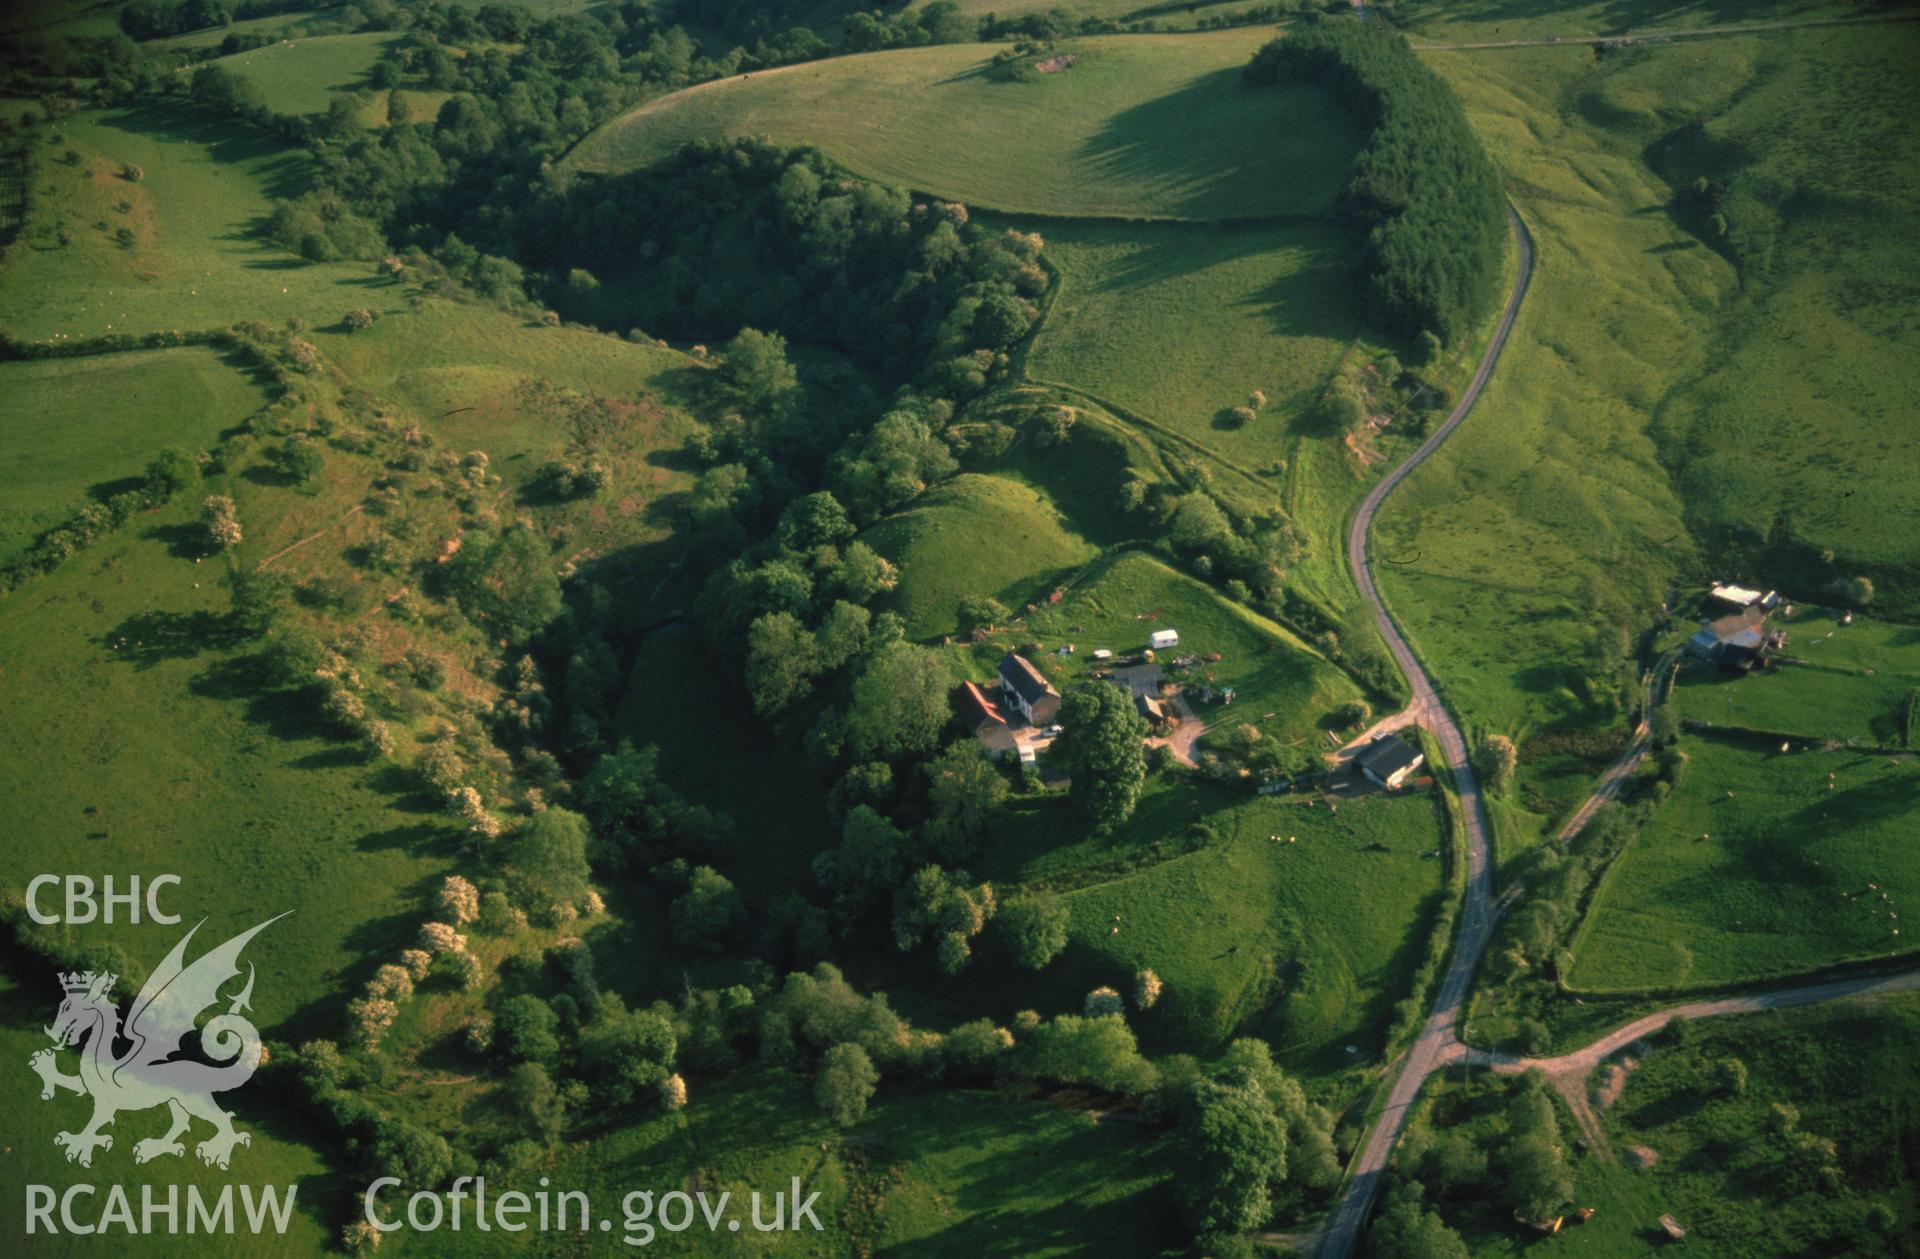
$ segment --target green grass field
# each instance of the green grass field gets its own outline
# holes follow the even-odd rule
[[[149,41],[153,47],[168,49],[189,49],[216,48],[229,36],[271,35],[280,38],[296,38],[312,23],[328,23],[332,16],[324,11],[319,13],[305,12],[280,13],[262,17],[237,20],[222,26],[214,26],[180,35]]]
[[[925,959],[867,961],[896,971],[885,984],[916,1021],[937,1026],[983,1009],[1002,1019],[1025,1006],[1047,1013],[1077,1012],[1088,990],[1105,984],[1130,993],[1134,971],[1151,966],[1167,984],[1167,994],[1153,1010],[1128,1016],[1148,1053],[1212,1053],[1237,1034],[1267,1037],[1292,1067],[1321,1080],[1372,1062],[1382,1046],[1391,1007],[1404,996],[1439,902],[1444,836],[1431,798],[1377,797],[1340,803],[1337,814],[1306,796],[1264,797],[1157,778],[1150,781],[1134,818],[1112,836],[1090,836],[1084,819],[1064,797],[1018,797],[966,868],[1010,896],[1019,887],[1042,887],[1061,893],[1072,912],[1069,949],[1046,968],[1010,986],[1005,958],[991,946],[958,978],[938,978]]]
[[[222,641],[224,563],[181,557],[173,549],[198,512],[198,499],[137,519],[64,566],[9,595],[0,622],[0,645],[8,678],[33,681],[0,688],[0,754],[9,766],[10,840],[0,855],[0,882],[17,889],[42,871],[176,873],[183,879],[171,911],[231,933],[288,909],[297,911],[249,946],[260,975],[255,1007],[263,1030],[336,1035],[337,1009],[319,996],[337,991],[373,957],[406,947],[417,924],[417,899],[454,857],[446,823],[350,746],[322,736],[298,700],[258,692],[240,648]],[[122,944],[143,967],[157,963],[181,929],[120,923],[87,928],[86,940]],[[292,492],[234,477],[218,489],[234,495],[249,526]],[[256,565],[268,551],[251,537],[238,548],[237,562]]]
[[[237,1184],[283,1188],[297,1184],[299,1191],[286,1233],[256,1237],[245,1231],[193,1237],[193,1253],[223,1258],[322,1252],[331,1244],[336,1220],[352,1209],[343,1183],[327,1174],[335,1169],[311,1146],[313,1135],[292,1122],[270,1102],[250,1103],[244,1090],[230,1097],[237,1127],[250,1135],[250,1144],[234,1153],[230,1172],[208,1167],[192,1154],[192,1142],[208,1130],[197,1123],[185,1157],[134,1165],[133,1142],[164,1133],[168,1122],[163,1108],[121,1113],[114,1125],[115,1145],[97,1156],[90,1173],[69,1163],[54,1139],[56,1132],[76,1130],[86,1123],[88,1102],[67,1092],[42,1102],[36,1081],[26,1076],[26,1084],[0,1096],[0,1129],[6,1133],[1,1178],[11,1197],[5,1212],[10,1231],[18,1228],[23,1252],[39,1256],[84,1256],[97,1253],[99,1237],[68,1234],[26,1236],[20,1202],[27,1184],[55,1186],[56,1193],[87,1176],[126,1183],[137,1212],[141,1182],[155,1186],[156,1201],[165,1203],[168,1185],[179,1186],[183,1232],[188,1186],[196,1187],[211,1206],[225,1186],[235,1188],[234,1214],[239,1221],[246,1219]],[[64,995],[53,972],[31,983],[0,971],[0,1055],[23,1071],[28,1057],[52,1044],[44,1031]],[[185,926],[143,928],[147,962],[157,962]],[[259,995],[281,1007],[290,986],[283,980],[270,997],[263,972]],[[76,1198],[76,1221],[89,1220],[86,1196]],[[163,1244],[146,1243],[140,1253],[168,1253]],[[259,937],[248,953],[261,947],[278,926]],[[72,1070],[72,1054],[64,1054],[63,1070]],[[92,1201],[104,1206],[105,1187]]]
[[[1355,274],[1358,241],[1348,229],[1332,226],[1241,227],[1226,229],[1181,225],[1038,224],[1047,242],[1047,257],[1060,269],[1060,288],[1028,360],[1030,375],[1078,387],[1160,423],[1242,465],[1263,470],[1288,454],[1299,418],[1324,389],[1345,349],[1362,331]],[[1258,419],[1241,427],[1226,415],[1259,389],[1269,401]]]
[[[1827,612],[1805,612],[1782,624],[1789,636],[1784,655],[1802,663],[1783,664],[1742,678],[1704,667],[1681,673],[1673,693],[1680,717],[1723,725],[1886,747],[1901,747],[1901,715],[1908,696],[1920,688],[1920,629],[1858,619],[1843,627]]]
[[[164,446],[178,444],[197,451],[213,446],[220,431],[243,420],[267,401],[266,393],[212,349],[189,347],[82,359],[0,364],[0,562],[18,553],[42,531],[57,524],[88,500],[88,491],[138,477],[149,460]]]
[[[1681,503],[1671,488],[1647,416],[1705,353],[1701,314],[1732,298],[1738,284],[1734,269],[1659,213],[1633,211],[1663,204],[1669,192],[1642,160],[1643,143],[1590,125],[1570,103],[1605,73],[1576,50],[1544,49],[1485,54],[1434,54],[1427,59],[1456,89],[1493,157],[1504,167],[1537,246],[1532,287],[1500,366],[1471,419],[1385,504],[1373,540],[1383,593],[1458,713],[1477,729],[1521,736],[1546,724],[1613,721],[1582,689],[1582,649],[1603,625],[1637,626],[1655,618],[1671,574],[1692,559]],[[1562,808],[1586,791],[1576,782],[1557,792]]]
[[[645,104],[586,137],[566,161],[578,171],[622,171],[645,165],[697,137],[758,134],[780,143],[815,145],[856,173],[984,208],[1052,215],[1145,218],[1230,218],[1325,214],[1360,140],[1359,129],[1318,88],[1254,89],[1241,84],[1240,68],[1271,32],[1247,29],[1186,36],[1099,37],[1061,45],[1081,58],[1070,69],[1022,83],[996,81],[984,73],[993,46],[947,45],[825,60],[700,85]],[[887,126],[870,125],[882,113]]]
[[[1479,728],[1524,733],[1549,725],[1616,721],[1584,688],[1582,650],[1600,624],[1636,630],[1654,620],[1671,575],[1701,571],[1688,524],[1719,548],[1729,530],[1760,530],[1779,508],[1800,538],[1840,550],[1842,563],[1911,562],[1910,504],[1892,500],[1916,430],[1880,387],[1905,388],[1916,291],[1885,251],[1894,206],[1912,206],[1903,117],[1865,88],[1917,46],[1904,25],[1715,40],[1594,57],[1578,48],[1431,55],[1507,172],[1539,247],[1534,285],[1504,361],[1474,418],[1382,512],[1377,547],[1409,561],[1384,571],[1385,592],[1461,712]],[[1735,229],[1727,252],[1711,247],[1666,209],[1698,173],[1728,178]],[[1579,786],[1549,789],[1552,810],[1566,806]],[[1851,191],[1828,199],[1812,194],[1825,180]],[[1871,274],[1876,299],[1857,300]]]
[[[1920,556],[1910,470],[1920,463],[1920,424],[1909,401],[1920,386],[1920,269],[1903,228],[1920,209],[1920,143],[1908,113],[1887,100],[1879,85],[1920,65],[1920,26],[1911,23],[1842,30],[1814,30],[1628,59],[1584,106],[1622,133],[1646,138],[1658,172],[1678,189],[1701,177],[1724,181],[1725,249],[1740,267],[1742,291],[1720,316],[1724,346],[1703,375],[1679,390],[1660,413],[1660,438],[1683,458],[1681,482],[1691,517],[1713,529],[1785,517],[1798,540],[1839,554],[1841,564],[1910,572]],[[1692,68],[1694,100],[1673,100],[1662,88],[1679,64]],[[1914,603],[1902,580],[1895,592],[1905,609]],[[1692,115],[1707,119],[1698,133],[1683,126]]]
[[[1917,1207],[1913,1170],[1888,1154],[1911,1140],[1916,1091],[1911,1048],[1920,1024],[1920,1002],[1907,993],[1873,1001],[1703,1021],[1688,1047],[1657,1050],[1630,1080],[1606,1122],[1614,1146],[1646,1145],[1660,1156],[1648,1173],[1590,1166],[1582,1184],[1596,1188],[1600,1218],[1623,1215],[1646,1231],[1660,1212],[1670,1211],[1691,1228],[1687,1246],[1732,1259],[1813,1252],[1869,1256],[1900,1254],[1900,1238]],[[1776,1101],[1799,1110],[1798,1130],[1833,1141],[1841,1176],[1834,1186],[1817,1186],[1795,1172],[1770,1126]],[[1750,1070],[1744,1095],[1729,1098],[1711,1086],[1708,1068],[1731,1056]],[[1896,1212],[1893,1232],[1875,1229],[1864,1217],[1873,1203],[1884,1203]]]
[[[1758,22],[1814,20],[1857,16],[1898,9],[1897,0],[1599,0],[1551,0],[1519,7],[1499,0],[1459,0],[1442,5],[1420,4],[1406,6],[1394,16],[1418,41],[1470,42],[1636,33]]]
[[[83,339],[111,333],[138,334],[173,328],[202,329],[256,319],[273,325],[299,314],[315,325],[329,324],[375,297],[371,267],[361,263],[310,264],[280,250],[255,234],[277,199],[305,191],[311,167],[306,156],[238,123],[218,121],[179,107],[145,106],[80,115],[62,124],[69,145],[84,156],[81,167],[43,161],[26,228],[10,252],[0,289],[0,326],[29,339]],[[125,162],[142,167],[145,179],[136,183],[120,177]],[[128,247],[115,240],[122,227],[133,235]],[[57,243],[63,229],[72,243]]]
[[[226,68],[257,85],[268,108],[277,114],[302,115],[326,112],[334,96],[365,87],[368,73],[387,48],[400,38],[391,31],[299,37],[220,58],[210,63]]]
[[[955,0],[958,10],[968,16],[1013,18],[1030,13],[1064,13],[1074,20],[1093,18],[1119,22],[1152,21],[1161,30],[1189,29],[1201,18],[1233,15],[1258,6],[1227,0],[1202,0],[1198,3],[1157,3],[1152,0],[963,0]],[[923,8],[932,0],[910,0],[907,10]]]
[[[1911,858],[1912,812],[1920,769],[1912,760],[1842,751],[1780,753],[1708,738],[1683,741],[1691,759],[1683,783],[1606,875],[1576,938],[1570,985],[1597,990],[1719,982],[1800,971],[1843,959],[1897,952],[1913,947],[1898,915],[1920,901],[1920,868]]]
[[[900,512],[868,529],[864,540],[900,567],[900,585],[883,603],[906,618],[910,638],[929,638],[960,631],[959,605],[962,600],[991,594],[1015,611],[1040,597],[1099,553],[1066,522],[1052,502],[1024,484],[998,477],[965,474],[931,489]]]
[[[1214,846],[1066,896],[1073,913],[1070,949],[1042,979],[1066,998],[1104,982],[1125,990],[1135,969],[1152,966],[1169,987],[1160,1005],[1135,1019],[1142,1032],[1166,1047],[1206,1051],[1235,1033],[1267,1036],[1289,1062],[1322,1070],[1375,1059],[1381,1050],[1391,1005],[1404,996],[1437,905],[1442,866],[1432,855],[1443,845],[1431,801],[1374,799],[1346,803],[1337,815],[1299,800],[1247,799],[1208,815],[1206,823],[1219,837]]]
[[[710,1200],[724,1190],[744,1222],[755,1190],[768,1199],[798,1177],[821,1196],[814,1210],[824,1227],[820,1234],[757,1233],[746,1225],[717,1244],[730,1254],[895,1255],[1073,1255],[1095,1245],[1114,1253],[1156,1252],[1179,1242],[1161,1186],[1170,1171],[1163,1146],[1130,1125],[1096,1125],[1084,1113],[973,1090],[924,1091],[886,1083],[860,1126],[844,1134],[828,1122],[812,1102],[810,1083],[781,1071],[718,1078],[681,1117],[656,1115],[597,1133],[540,1171],[556,1185],[584,1189],[621,1238],[625,1229],[622,1200],[630,1191],[705,1188]],[[467,1232],[393,1233],[382,1253],[481,1256],[525,1253],[540,1234],[479,1234]],[[700,1225],[687,1233],[656,1231],[645,1253],[716,1254],[716,1240]]]

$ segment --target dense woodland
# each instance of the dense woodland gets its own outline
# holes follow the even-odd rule
[[[1504,201],[1498,176],[1453,94],[1414,54],[1405,37],[1380,24],[1322,20],[1265,45],[1246,70],[1250,81],[1269,84],[1289,77],[1322,85],[1366,121],[1371,132],[1343,196],[1343,213],[1368,227],[1369,294],[1373,313],[1382,325],[1411,340],[1426,332],[1455,342],[1491,313],[1499,291],[1505,241]]]

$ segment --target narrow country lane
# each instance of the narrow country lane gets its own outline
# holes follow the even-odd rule
[[[1361,594],[1373,608],[1375,621],[1411,688],[1413,704],[1439,742],[1460,799],[1466,832],[1467,871],[1465,900],[1453,952],[1425,1026],[1400,1063],[1385,1105],[1351,1160],[1346,1181],[1325,1223],[1320,1250],[1321,1259],[1346,1259],[1369,1212],[1387,1162],[1422,1085],[1458,1043],[1455,1031],[1460,1009],[1497,916],[1491,894],[1491,833],[1463,733],[1390,615],[1376,587],[1368,556],[1369,533],[1378,509],[1389,494],[1461,425],[1480,397],[1507,342],[1532,277],[1533,241],[1517,211],[1509,206],[1509,216],[1518,251],[1518,269],[1514,286],[1474,377],[1449,416],[1412,455],[1376,486],[1361,504],[1350,525],[1347,540],[1348,562]]]

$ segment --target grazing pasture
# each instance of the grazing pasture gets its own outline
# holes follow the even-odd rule
[[[182,878],[169,911],[210,922],[201,934],[236,932],[278,912],[296,910],[248,947],[260,974],[255,1006],[261,1026],[285,1037],[336,1034],[335,1008],[313,998],[340,990],[414,937],[420,898],[454,860],[452,836],[438,810],[411,797],[408,784],[349,744],[321,735],[309,705],[290,695],[261,693],[249,655],[259,647],[236,642],[227,624],[226,559],[194,560],[198,496],[187,498],[138,518],[70,561],[9,595],[0,622],[0,650],[9,678],[33,682],[0,688],[0,757],[9,767],[9,842],[0,848],[0,885],[18,889],[42,871],[172,872]],[[118,921],[87,928],[86,941],[120,944],[141,967],[154,965],[179,931]],[[211,489],[234,495],[249,529],[292,491],[231,476]],[[251,536],[231,553],[238,564],[256,565],[267,552]]]
[[[1739,284],[1733,268],[1663,215],[1632,211],[1665,202],[1671,191],[1643,162],[1644,144],[1591,123],[1571,102],[1610,70],[1574,49],[1522,49],[1498,54],[1430,54],[1429,61],[1461,96],[1471,121],[1505,174],[1535,242],[1535,268],[1528,297],[1506,352],[1472,418],[1387,501],[1378,518],[1372,547],[1383,594],[1460,716],[1477,729],[1522,737],[1544,726],[1589,726],[1616,721],[1623,691],[1588,679],[1629,668],[1624,652],[1588,653],[1600,633],[1631,632],[1656,620],[1672,575],[1693,561],[1693,547],[1647,416],[1705,354],[1711,324],[1697,315],[1731,299]],[[1583,786],[1555,789],[1557,809],[1585,794]]]
[[[974,1089],[915,1089],[889,1081],[882,1085],[857,1133],[844,1135],[819,1111],[804,1078],[748,1072],[712,1079],[681,1115],[654,1114],[602,1130],[540,1170],[555,1186],[585,1190],[621,1237],[623,1197],[638,1187],[700,1184],[710,1197],[730,1192],[729,1213],[746,1220],[753,1191],[761,1193],[763,1218],[794,1177],[821,1196],[815,1206],[827,1254],[886,1253],[973,1256],[1002,1249],[1023,1255],[1068,1256],[1096,1246],[1112,1254],[1178,1245],[1171,1207],[1160,1187],[1171,1171],[1164,1146],[1134,1124],[1096,1124],[1083,1112]],[[517,1256],[525,1247],[514,1235],[468,1230],[405,1234],[408,1255]],[[744,1228],[730,1236],[729,1252],[747,1255],[791,1254],[793,1234]],[[704,1225],[679,1234],[657,1228],[646,1252],[703,1256],[714,1251]]]
[[[1027,362],[1031,376],[1077,387],[1142,415],[1245,466],[1264,470],[1286,456],[1306,413],[1325,388],[1343,352],[1363,331],[1354,276],[1359,244],[1356,232],[1337,225],[1202,227],[1189,224],[1034,224],[1047,240],[1046,256],[1060,272],[1059,288]],[[1256,419],[1242,424],[1229,414],[1258,389],[1268,400]]]
[[[1698,48],[1624,57],[1581,105],[1618,134],[1646,142],[1653,167],[1676,191],[1674,214],[1740,269],[1742,290],[1719,314],[1720,353],[1662,407],[1656,433],[1680,470],[1680,487],[1697,530],[1715,540],[1770,524],[1809,548],[1836,552],[1839,573],[1872,572],[1903,616],[1920,605],[1911,584],[1920,566],[1920,503],[1913,491],[1912,470],[1920,464],[1920,419],[1911,403],[1920,385],[1920,270],[1912,224],[1920,210],[1920,129],[1884,84],[1909,79],[1920,64],[1920,24],[1909,23],[1715,42],[1710,52]],[[1668,87],[1679,65],[1691,70],[1689,99],[1673,100]],[[1705,200],[1694,189],[1703,178],[1711,184]]]
[[[334,96],[367,87],[367,75],[389,46],[397,43],[401,37],[391,31],[296,37],[211,61],[258,86],[267,109],[279,114],[302,115],[326,112]]]
[[[1040,979],[1041,986],[1065,1004],[1102,982],[1125,990],[1134,970],[1151,966],[1168,986],[1159,1005],[1131,1019],[1151,1048],[1207,1053],[1237,1034],[1265,1035],[1290,1063],[1323,1071],[1369,1061],[1381,1050],[1393,1003],[1404,997],[1439,900],[1442,873],[1440,821],[1429,798],[1373,798],[1342,803],[1337,815],[1300,797],[1241,798],[1206,812],[1199,825],[1210,833],[1205,848],[1066,895],[1072,914],[1069,949]]]
[[[252,1089],[222,1095],[220,1104],[234,1112],[236,1127],[250,1135],[250,1143],[233,1155],[230,1171],[206,1165],[194,1153],[195,1144],[212,1130],[197,1120],[185,1141],[184,1156],[134,1164],[134,1142],[164,1134],[168,1124],[165,1108],[122,1112],[112,1128],[114,1146],[95,1157],[91,1175],[125,1180],[137,1213],[142,1183],[152,1185],[156,1203],[165,1204],[169,1186],[178,1186],[183,1231],[189,1185],[196,1187],[209,1207],[216,1203],[223,1189],[235,1189],[234,1214],[242,1232],[195,1236],[194,1253],[217,1259],[244,1259],[271,1254],[323,1254],[335,1239],[334,1217],[346,1218],[352,1195],[314,1146],[318,1139],[269,1099],[251,1097]],[[0,1092],[0,1129],[6,1133],[7,1181],[16,1195],[29,1183],[64,1187],[86,1172],[69,1162],[53,1137],[84,1125],[90,1107],[86,1099],[64,1091],[43,1102],[36,1080],[26,1075],[26,1085]],[[23,968],[19,974],[0,969],[0,1055],[23,1071],[29,1057],[52,1044],[45,1031],[65,994],[53,969]],[[285,1233],[264,1239],[244,1231],[246,1215],[237,1185],[273,1186],[276,1193],[298,1183],[298,1196]],[[62,1231],[59,1236],[35,1235],[29,1251],[36,1256],[81,1257],[96,1252],[98,1239]],[[142,927],[140,963],[156,964],[195,916],[179,927]],[[294,994],[284,980],[269,987],[263,971],[258,995],[281,1009]],[[256,960],[267,939],[293,918],[262,932],[246,954]],[[90,1218],[84,1195],[76,1200],[76,1221]],[[196,947],[210,943],[211,924],[196,937]],[[73,1054],[65,1053],[61,1069],[73,1071]],[[95,1201],[105,1207],[104,1189]]]
[[[1920,905],[1920,868],[1912,859],[1912,809],[1920,783],[1920,765],[1910,758],[1835,751],[1779,753],[1772,748],[1703,737],[1682,741],[1690,759],[1681,784],[1603,879],[1574,942],[1573,987],[1595,990],[1722,982],[1801,971],[1840,960],[1898,952],[1913,947],[1903,918]]]
[[[864,540],[900,568],[900,584],[881,605],[904,616],[910,638],[930,638],[972,628],[961,624],[958,609],[963,600],[991,595],[1015,611],[1035,598],[1044,598],[1055,585],[1097,555],[1097,549],[1080,537],[1047,497],[1024,484],[999,477],[965,474],[940,484],[867,531]]]
[[[197,452],[214,445],[221,430],[238,423],[267,402],[267,395],[240,369],[209,348],[184,347],[77,359],[0,363],[0,563],[12,558],[44,530],[62,522],[92,494],[100,495],[127,487],[161,448],[175,444]]]
[[[1807,609],[1779,625],[1790,635],[1783,655],[1790,660],[1741,678],[1706,666],[1682,672],[1674,688],[1674,702],[1680,717],[1730,726],[1885,747],[1903,747],[1902,719],[1908,696],[1920,690],[1920,629],[1859,619],[1843,627],[1831,613]]]
[[[1865,1216],[1877,1203],[1909,1217],[1917,1204],[1912,1169],[1891,1154],[1912,1140],[1914,1106],[1919,1097],[1912,1049],[1920,1028],[1920,998],[1899,994],[1868,1001],[1845,1001],[1811,1008],[1701,1021],[1684,1047],[1660,1047],[1630,1075],[1619,1101],[1606,1114],[1606,1127],[1616,1150],[1643,1144],[1660,1157],[1648,1171],[1588,1166],[1581,1185],[1598,1189],[1596,1220],[1625,1215],[1640,1223],[1670,1211],[1690,1227],[1688,1244],[1705,1243],[1716,1254],[1756,1258],[1798,1251],[1886,1257],[1899,1254],[1898,1234],[1875,1229]],[[1793,1131],[1832,1142],[1837,1179],[1824,1185],[1796,1164],[1797,1143],[1780,1135],[1782,1103],[1798,1114]],[[1715,1084],[1714,1067],[1731,1058],[1747,1068],[1746,1087],[1735,1096]],[[1725,1210],[1734,1202],[1765,1203],[1765,1209]],[[1635,1199],[1658,1207],[1627,1208]]]
[[[1485,730],[1519,732],[1617,722],[1627,659],[1595,635],[1634,634],[1659,619],[1661,599],[1676,577],[1759,552],[1774,521],[1806,549],[1837,552],[1833,575],[1874,572],[1903,616],[1917,510],[1902,478],[1915,461],[1910,379],[1919,297],[1899,228],[1915,207],[1911,127],[1877,84],[1920,50],[1920,33],[1897,25],[1736,38],[1609,52],[1554,48],[1430,55],[1504,168],[1536,240],[1537,264],[1529,301],[1479,414],[1385,506],[1374,547],[1406,561],[1382,569],[1384,592],[1466,719]],[[1701,177],[1723,182],[1725,238],[1693,199]],[[1578,792],[1552,788],[1548,811],[1570,804]]]
[[[230,36],[267,35],[284,38],[296,37],[311,25],[331,25],[332,14],[317,12],[290,12],[243,19],[182,34],[148,41],[151,47],[162,49],[199,49],[216,48]]]
[[[296,314],[319,326],[375,299],[371,265],[363,263],[307,263],[256,235],[278,198],[296,196],[308,187],[310,159],[254,129],[170,103],[84,113],[62,123],[69,145],[83,156],[79,167],[52,160],[40,161],[27,225],[0,274],[0,327],[26,339],[47,340],[223,326],[250,319],[278,325]],[[122,175],[127,164],[141,168],[138,182]]]
[[[1555,0],[1518,7],[1502,0],[1464,0],[1443,5],[1419,4],[1394,15],[1418,44],[1428,39],[1438,42],[1471,42],[1558,37],[1568,41],[1591,35],[1617,35],[1735,24],[1855,17],[1899,9],[1898,0]]]
[[[995,45],[944,45],[828,59],[698,85],[644,104],[586,137],[568,157],[566,166],[587,172],[620,172],[643,166],[697,138],[754,135],[785,143],[815,145],[857,174],[983,208],[1048,215],[1218,219],[1327,214],[1361,137],[1358,125],[1316,87],[1252,88],[1241,83],[1241,68],[1269,32],[1252,28],[1196,35],[1095,37],[1060,45],[1079,57],[1069,70],[1019,82],[1001,81],[986,72]]]

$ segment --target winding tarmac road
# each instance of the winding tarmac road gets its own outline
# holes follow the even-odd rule
[[[1385,1105],[1353,1157],[1343,1189],[1323,1225],[1320,1259],[1347,1259],[1371,1207],[1390,1154],[1404,1128],[1412,1106],[1428,1075],[1458,1053],[1457,1021],[1474,972],[1498,916],[1491,893],[1491,832],[1463,733],[1389,613],[1377,589],[1370,566],[1368,551],[1369,532],[1379,508],[1390,493],[1457,430],[1478,401],[1506,344],[1530,284],[1533,268],[1533,239],[1516,210],[1509,206],[1509,217],[1518,250],[1518,275],[1477,371],[1450,415],[1409,458],[1378,484],[1363,501],[1350,524],[1347,539],[1349,565],[1360,592],[1373,608],[1375,623],[1408,682],[1420,723],[1437,738],[1456,786],[1466,830],[1466,891],[1459,929],[1448,966],[1426,1024],[1400,1064]]]

